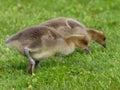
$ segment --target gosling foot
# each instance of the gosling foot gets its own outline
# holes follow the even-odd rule
[[[40,61],[35,61],[35,68],[40,68]]]

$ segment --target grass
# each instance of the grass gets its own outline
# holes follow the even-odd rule
[[[0,90],[29,90],[27,89],[35,90],[120,90],[120,53],[119,55],[120,49],[120,8],[119,3],[120,5],[120,0],[63,0],[36,0],[32,1],[28,0],[0,0]],[[75,18],[86,25],[88,27],[93,28],[104,31],[107,37],[107,49],[104,49],[103,47],[96,43],[91,42],[91,48],[92,54],[90,55],[85,54],[82,50],[78,49],[72,54],[67,56],[54,56],[42,62],[40,69],[35,69],[35,75],[29,75],[26,71],[28,60],[17,52],[16,50],[7,48],[5,45],[4,40],[13,34],[26,27],[32,26],[33,25],[37,25],[46,20],[56,17],[60,17],[61,16]]]

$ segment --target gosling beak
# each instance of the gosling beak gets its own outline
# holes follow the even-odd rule
[[[107,48],[106,43],[104,43],[103,46],[105,48]]]
[[[88,54],[91,54],[91,49],[90,51],[89,47],[88,47],[84,49]]]

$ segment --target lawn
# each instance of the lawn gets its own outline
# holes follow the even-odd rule
[[[119,55],[120,49],[120,0],[0,0],[0,90],[26,90],[30,89],[35,90],[120,90],[120,53]],[[28,63],[28,59],[20,54],[15,50],[7,47],[4,42],[4,40],[13,34],[25,28],[33,25],[37,25],[46,20],[56,17],[61,17],[59,16],[74,18],[86,25],[88,27],[97,29],[105,32],[107,39],[107,50],[100,45],[92,41],[90,44],[91,52],[93,52],[89,55],[77,48],[76,48],[75,52],[67,56],[59,55],[54,56],[49,58],[41,63],[41,69],[35,69],[35,74],[31,75],[26,72],[27,65]]]

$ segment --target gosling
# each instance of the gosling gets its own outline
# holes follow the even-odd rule
[[[86,51],[90,52],[88,47],[89,45],[89,41],[86,37],[85,35],[72,35],[66,38],[64,38],[59,34],[52,29],[54,28],[51,28],[43,26],[32,26],[34,27],[27,28],[13,35],[9,38],[6,40],[6,44],[16,49],[22,54],[28,58],[29,62],[27,71],[31,74],[34,72],[34,67],[35,67],[39,66],[39,62],[43,59],[47,58],[57,53],[64,54],[62,55],[67,55],[73,52],[74,51],[76,46],[83,49],[88,50]]]
[[[66,38],[68,36],[73,35],[71,34],[76,34],[85,35],[90,41],[93,40],[100,44],[104,47],[106,48],[106,38],[105,34],[101,31],[93,29],[88,28],[84,27],[86,26],[76,20],[71,18],[60,17],[58,18],[51,19],[47,21],[40,24],[40,26],[46,26],[54,28],[54,30],[55,30],[61,35]]]

